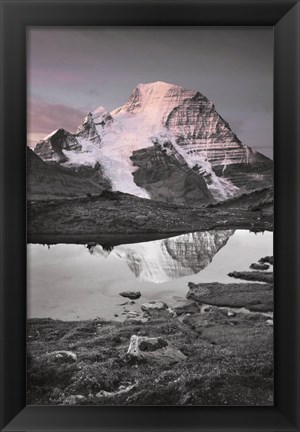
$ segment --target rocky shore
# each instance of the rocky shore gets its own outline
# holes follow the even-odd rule
[[[173,309],[163,302],[148,302],[141,306],[142,317],[130,314],[130,303],[124,320],[107,321],[100,319],[85,321],[62,321],[47,319],[28,319],[28,386],[27,403],[38,405],[234,405],[273,405],[273,294],[272,283],[247,283],[229,284],[190,284],[186,303]]]

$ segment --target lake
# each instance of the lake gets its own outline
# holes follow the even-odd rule
[[[93,319],[97,317],[120,320],[129,315],[136,316],[141,314],[141,305],[147,301],[160,300],[172,307],[186,302],[185,296],[188,291],[188,282],[211,282],[232,283],[238,281],[227,276],[228,272],[248,270],[251,263],[257,262],[262,256],[273,255],[273,232],[254,233],[247,230],[210,230],[212,231],[190,233],[159,240],[127,244],[104,248],[100,245],[61,244],[53,245],[29,244],[27,256],[28,273],[27,286],[27,318],[49,318],[65,320],[78,320]],[[131,305],[130,300],[119,296],[120,291],[139,290],[143,295]]]

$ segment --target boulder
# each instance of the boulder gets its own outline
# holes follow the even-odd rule
[[[170,365],[186,359],[186,356],[179,350],[171,346],[167,340],[163,338],[159,337],[156,338],[152,337],[148,337],[133,335],[130,340],[130,344],[128,349],[127,354],[130,358],[139,361],[144,361],[152,363],[158,363],[164,365]]]
[[[256,270],[268,270],[270,266],[268,265],[270,264],[260,263],[252,263],[250,266],[251,269]]]
[[[273,257],[274,256],[265,256],[267,257],[262,257],[259,261],[259,263],[268,263],[272,265],[273,265],[274,262]]]
[[[151,302],[144,303],[141,307],[142,310],[150,314],[154,312],[166,310],[168,309],[168,307],[165,303],[158,301],[149,301]]]
[[[132,300],[135,299],[139,299],[141,297],[141,293],[138,291],[125,291],[118,294],[122,296],[123,297],[124,297],[128,298]]]

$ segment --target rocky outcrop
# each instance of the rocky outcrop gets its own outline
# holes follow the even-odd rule
[[[215,282],[213,283],[201,283],[199,284],[189,283],[189,290],[187,294],[187,298],[196,302],[217,306],[240,308],[245,308],[251,311],[262,312],[268,312],[273,310],[273,284],[249,283],[242,283],[224,284]]]
[[[273,282],[273,272],[250,271],[243,271],[237,272],[239,271],[233,271],[235,272],[228,273],[228,276],[239,279],[249,280],[262,282],[271,283]]]
[[[144,303],[141,307],[142,311],[146,312],[148,315],[153,316],[169,316],[173,315],[173,311],[163,302],[159,301],[149,301],[151,302]]]
[[[85,139],[90,141],[94,144],[100,146],[101,144],[101,135],[103,132],[104,128],[111,124],[113,120],[111,116],[108,111],[106,111],[103,107],[99,107],[97,110],[92,113],[90,112],[84,119],[82,123],[77,130],[75,136],[79,139]]]
[[[268,263],[272,265],[274,264],[274,261],[273,256],[265,256],[267,257],[262,257],[259,261],[259,263]]]
[[[266,187],[273,187],[273,161],[253,150],[250,151],[256,155],[250,158],[251,162],[244,162],[228,164],[215,165],[213,168],[216,174],[222,178],[226,178],[239,188],[239,193],[249,192],[262,189]]]
[[[145,361],[151,363],[158,363],[161,365],[171,365],[178,362],[186,360],[186,356],[179,350],[171,346],[167,340],[160,337],[156,338],[152,337],[145,337],[133,335],[130,340],[130,344],[127,352],[127,356],[133,360],[140,361]]]
[[[195,171],[189,168],[184,159],[178,155],[170,142],[166,142],[164,148],[157,144],[152,147],[135,151],[131,158],[133,165],[139,167],[133,174],[135,183],[149,192],[152,199],[166,202],[194,206],[206,204],[213,201],[213,196],[208,187],[204,178]],[[168,154],[166,149],[168,145]]]
[[[138,291],[125,291],[118,294],[120,295],[120,296],[131,299],[133,300],[138,299],[141,297],[141,293]]]
[[[101,141],[101,139],[97,131],[96,126],[93,119],[92,113],[88,113],[88,114],[84,119],[82,123],[78,129],[77,130],[76,136],[79,138],[83,138],[87,140],[90,140],[92,143],[100,145]]]
[[[58,129],[44,138],[44,139],[38,142],[34,150],[35,153],[45,161],[55,161],[60,163],[67,162],[68,158],[63,150],[71,151],[76,153],[80,151],[82,148],[81,144],[78,141],[73,135],[64,129]]]
[[[269,265],[268,264],[258,263],[253,263],[250,265],[250,269],[257,270],[267,270],[269,269]]]

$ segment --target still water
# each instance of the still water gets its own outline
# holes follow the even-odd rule
[[[164,301],[171,307],[184,303],[189,283],[214,282],[230,283],[238,281],[227,276],[230,271],[249,270],[250,264],[267,255],[273,255],[273,232],[255,233],[244,230],[224,230],[216,231],[196,232],[154,241],[120,245],[107,250],[98,245],[59,244],[50,246],[37,244],[28,244],[28,256],[27,313],[29,318],[49,318],[65,320],[80,320],[101,317],[107,319],[123,319],[126,313],[141,313],[141,305],[147,301],[156,300]],[[143,295],[132,305],[118,293],[127,290],[139,290]]]

